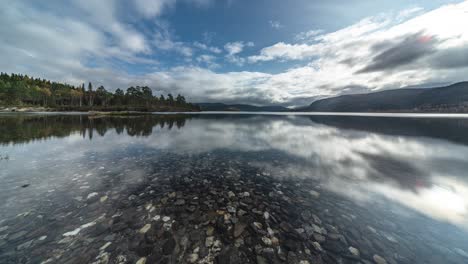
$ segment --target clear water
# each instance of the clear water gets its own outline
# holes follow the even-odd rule
[[[5,115],[0,115],[0,263],[9,263],[198,263],[468,263],[468,119],[459,118],[381,117],[230,114],[190,115],[156,115],[125,117],[90,117],[83,115]]]

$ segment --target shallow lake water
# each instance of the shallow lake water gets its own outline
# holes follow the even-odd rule
[[[0,263],[334,263],[468,263],[468,119],[443,117],[439,118],[305,115],[212,114],[133,116],[129,117],[44,114],[2,114],[0,118]]]

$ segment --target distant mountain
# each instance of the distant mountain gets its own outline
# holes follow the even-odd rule
[[[468,112],[468,82],[462,82],[444,87],[430,88],[412,88],[389,90],[374,93],[345,95],[323,99],[314,102],[310,105],[305,107],[296,109],[298,111],[333,112],[404,112]]]
[[[262,112],[278,112],[291,111],[288,108],[280,106],[256,106],[245,104],[234,104],[212,103],[199,103],[195,105],[201,106],[200,107],[202,112],[203,111],[239,111]]]

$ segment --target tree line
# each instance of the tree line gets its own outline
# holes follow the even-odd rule
[[[128,87],[125,91],[119,88],[113,92],[109,91],[102,85],[94,89],[92,82],[76,87],[71,85],[38,78],[34,78],[27,75],[0,73],[0,105],[7,106],[38,106],[56,108],[70,108],[103,109],[115,107],[137,107],[149,109],[172,108],[178,108],[198,110],[198,106],[192,104],[186,101],[185,97],[179,94],[175,98],[172,94],[162,95],[153,95],[152,89],[147,86]]]

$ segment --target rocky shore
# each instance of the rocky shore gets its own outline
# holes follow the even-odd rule
[[[284,263],[304,264],[311,263],[361,263],[365,264],[424,263],[466,263],[468,255],[464,249],[452,246],[443,241],[444,235],[431,226],[438,225],[434,221],[414,213],[406,223],[392,206],[380,208],[359,205],[323,188],[320,182],[310,179],[279,177],[272,172],[250,163],[248,157],[221,154],[177,155],[166,153],[156,156],[138,155],[125,161],[145,169],[144,177],[132,185],[123,187],[122,183],[131,173],[130,168],[116,174],[101,167],[93,168],[90,173],[77,175],[71,180],[79,194],[68,201],[66,192],[51,192],[40,207],[27,211],[12,218],[0,220],[0,258],[2,263],[101,263],[135,263],[139,264],[160,263]],[[101,176],[103,184],[95,188],[86,183],[92,174]]]

